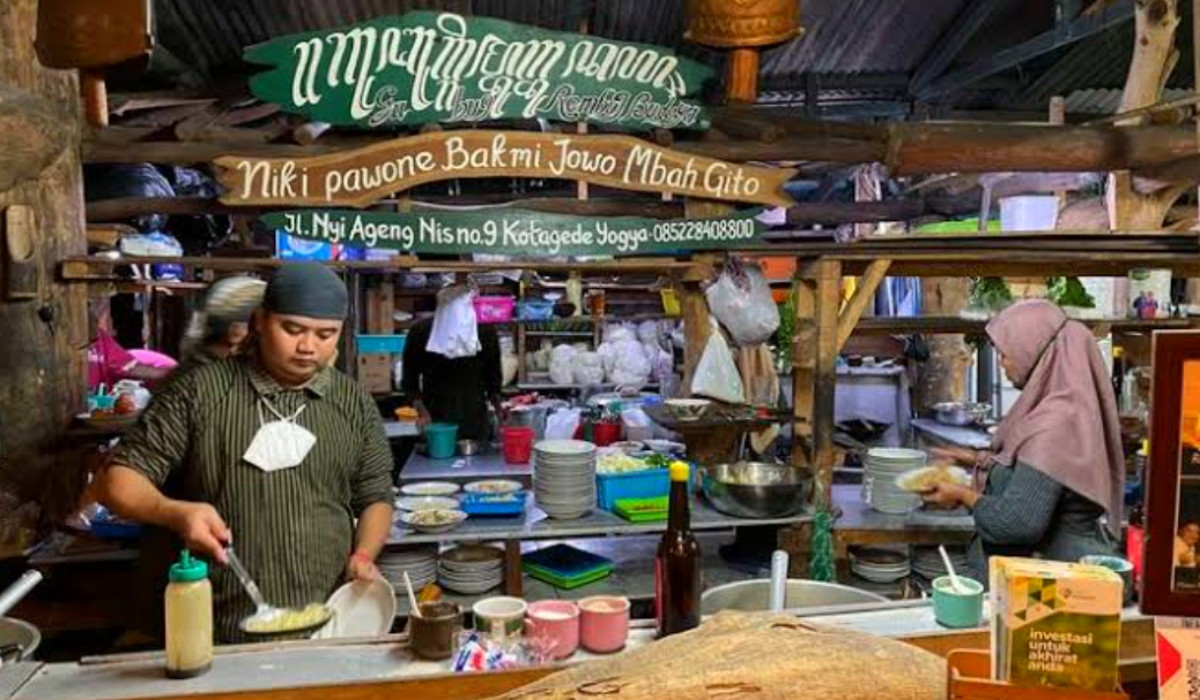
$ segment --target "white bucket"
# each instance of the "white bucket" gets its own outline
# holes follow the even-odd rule
[[[1058,198],[1054,196],[1042,196],[1019,196],[1007,197],[1000,200],[1001,217],[1001,230],[1006,231],[1047,231],[1055,229],[1058,215]]]

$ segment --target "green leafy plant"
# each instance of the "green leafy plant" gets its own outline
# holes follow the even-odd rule
[[[996,277],[985,277],[976,279],[973,284],[969,303],[970,307],[993,312],[999,312],[1013,303],[1014,299],[1011,292],[1003,279]]]
[[[1047,299],[1062,307],[1095,308],[1095,301],[1077,277],[1053,277],[1047,279],[1048,292]]]
[[[783,366],[790,368],[792,364],[793,345],[795,329],[795,312],[794,293],[789,293],[786,300],[779,305],[780,322],[776,332],[776,357]]]

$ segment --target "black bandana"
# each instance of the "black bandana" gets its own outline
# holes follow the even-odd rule
[[[333,271],[324,265],[314,262],[284,264],[276,271],[266,289],[263,301],[263,309],[274,313],[320,319],[342,320],[346,317],[348,306],[348,295],[345,285]]]

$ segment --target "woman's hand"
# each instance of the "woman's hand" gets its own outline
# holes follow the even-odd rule
[[[973,508],[978,499],[978,495],[973,489],[956,484],[943,484],[938,484],[932,489],[921,494],[924,502],[941,508],[952,509],[964,505],[969,508]]]
[[[973,468],[977,467],[986,453],[967,448],[959,447],[945,447],[943,448],[932,448],[930,451],[934,457],[943,460],[949,460],[961,466],[969,468]]]

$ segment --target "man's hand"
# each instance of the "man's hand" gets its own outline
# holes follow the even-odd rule
[[[167,520],[170,524],[170,528],[182,538],[186,546],[191,550],[221,564],[227,564],[225,548],[232,540],[231,532],[214,507],[206,503],[174,501],[169,505],[170,513]]]
[[[373,581],[381,578],[381,575],[374,561],[363,552],[358,551],[351,555],[347,563],[346,568],[345,578],[350,581]]]

